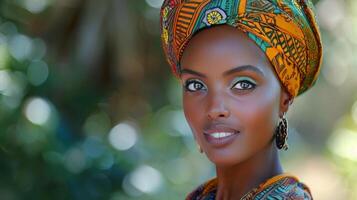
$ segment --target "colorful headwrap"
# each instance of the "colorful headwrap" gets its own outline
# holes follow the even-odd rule
[[[322,46],[320,32],[316,20],[312,3],[308,0],[165,0],[161,8],[161,36],[164,52],[175,76],[179,78],[180,66],[180,61],[185,47],[194,34],[201,29],[220,24],[226,24],[238,28],[244,32],[264,51],[274,68],[282,84],[293,97],[300,95],[315,84],[319,74],[322,57]]]

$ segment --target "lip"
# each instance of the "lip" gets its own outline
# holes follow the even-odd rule
[[[220,126],[216,125],[210,128],[205,130],[203,133],[204,133],[204,137],[209,144],[217,148],[224,147],[232,143],[237,136],[239,135],[240,131],[237,130],[226,126],[218,125]],[[218,132],[223,132],[232,133],[234,134],[224,137],[220,138],[216,138],[211,135]]]

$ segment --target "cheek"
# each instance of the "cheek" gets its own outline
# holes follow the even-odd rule
[[[196,134],[202,120],[204,116],[203,115],[203,108],[199,106],[202,106],[202,104],[199,104],[194,98],[190,98],[190,96],[184,93],[183,96],[183,108],[185,117],[189,125],[192,130],[193,134]]]
[[[245,101],[245,105],[240,107],[241,109],[236,111],[242,116],[238,116],[241,120],[244,127],[245,131],[248,135],[256,137],[257,136],[263,140],[260,141],[264,141],[264,138],[271,138],[274,132],[276,124],[276,119],[278,115],[279,107],[279,96],[278,92],[264,93],[258,97],[250,98],[249,100]]]

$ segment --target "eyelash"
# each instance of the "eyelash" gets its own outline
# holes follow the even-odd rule
[[[234,84],[232,88],[236,88],[234,87],[240,83],[243,84],[248,84],[248,86],[242,87],[242,86],[240,87],[244,89],[237,89],[240,90],[247,90],[254,89],[256,86],[256,84],[248,80],[241,80],[239,81],[238,81]],[[250,88],[247,88],[248,87]]]
[[[205,87],[203,83],[202,82],[195,79],[191,80],[186,81],[184,88],[185,88],[185,91],[191,92],[195,92],[198,90],[193,90],[189,89],[189,87],[191,83],[200,84],[202,89],[202,87]],[[198,85],[193,85],[196,86]]]
[[[206,86],[202,83],[202,82],[195,79],[191,80],[186,81],[185,86],[184,84],[185,91],[191,92],[195,92],[200,90]],[[236,89],[241,91],[246,90],[250,90],[255,88],[256,86],[256,84],[251,81],[247,80],[240,80],[233,84],[232,89],[235,88],[236,85],[241,84],[249,84],[240,88],[242,88],[243,89],[238,89],[238,88]],[[196,90],[193,90],[189,88],[191,83],[195,83],[194,84],[194,87],[196,86],[197,87],[197,85],[195,85],[196,84],[200,84],[200,87],[197,89],[196,87]],[[208,89],[203,89],[206,90]],[[249,88],[247,88],[248,86]]]

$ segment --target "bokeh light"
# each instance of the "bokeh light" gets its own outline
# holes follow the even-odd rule
[[[152,167],[147,165],[142,165],[144,166],[140,166],[133,171],[129,176],[130,178],[129,177],[130,182],[135,188],[144,193],[154,193],[158,191],[162,186],[163,182],[162,177],[160,172]]]
[[[346,129],[337,129],[333,134],[330,139],[328,145],[329,143],[329,149],[338,156],[343,157],[341,158],[349,159],[353,161],[357,162],[357,131],[350,130]]]
[[[113,127],[109,133],[108,138],[111,145],[118,150],[127,150],[134,146],[137,141],[138,137],[138,134],[136,129],[131,124],[126,122],[122,122]]]
[[[29,82],[36,86],[38,86],[44,83],[47,79],[49,74],[49,70],[47,65],[45,62],[38,60],[32,61],[28,68],[27,73],[28,78]]]
[[[31,39],[27,36],[25,35],[20,34],[12,36],[9,43],[10,47],[10,52],[12,56],[16,59],[21,61],[26,59],[30,56],[32,49],[32,43]]]
[[[83,151],[77,148],[73,148],[68,150],[65,155],[65,159],[64,163],[67,170],[71,172],[76,174],[79,173],[85,169],[86,165],[86,159],[85,155]]]
[[[154,8],[160,8],[163,2],[163,0],[145,0],[148,5]]]
[[[8,89],[12,82],[9,72],[5,70],[1,70],[0,73],[0,90],[4,95],[4,92],[6,96],[6,93],[9,93],[5,91],[9,90]]]
[[[46,9],[49,4],[49,0],[25,0],[24,3],[25,8],[29,11],[33,13],[39,13]]]
[[[39,125],[43,125],[47,123],[50,118],[51,112],[51,108],[49,104],[45,99],[38,97],[34,97],[30,99],[29,98],[28,102],[25,107],[25,115],[28,120],[35,124]]]

